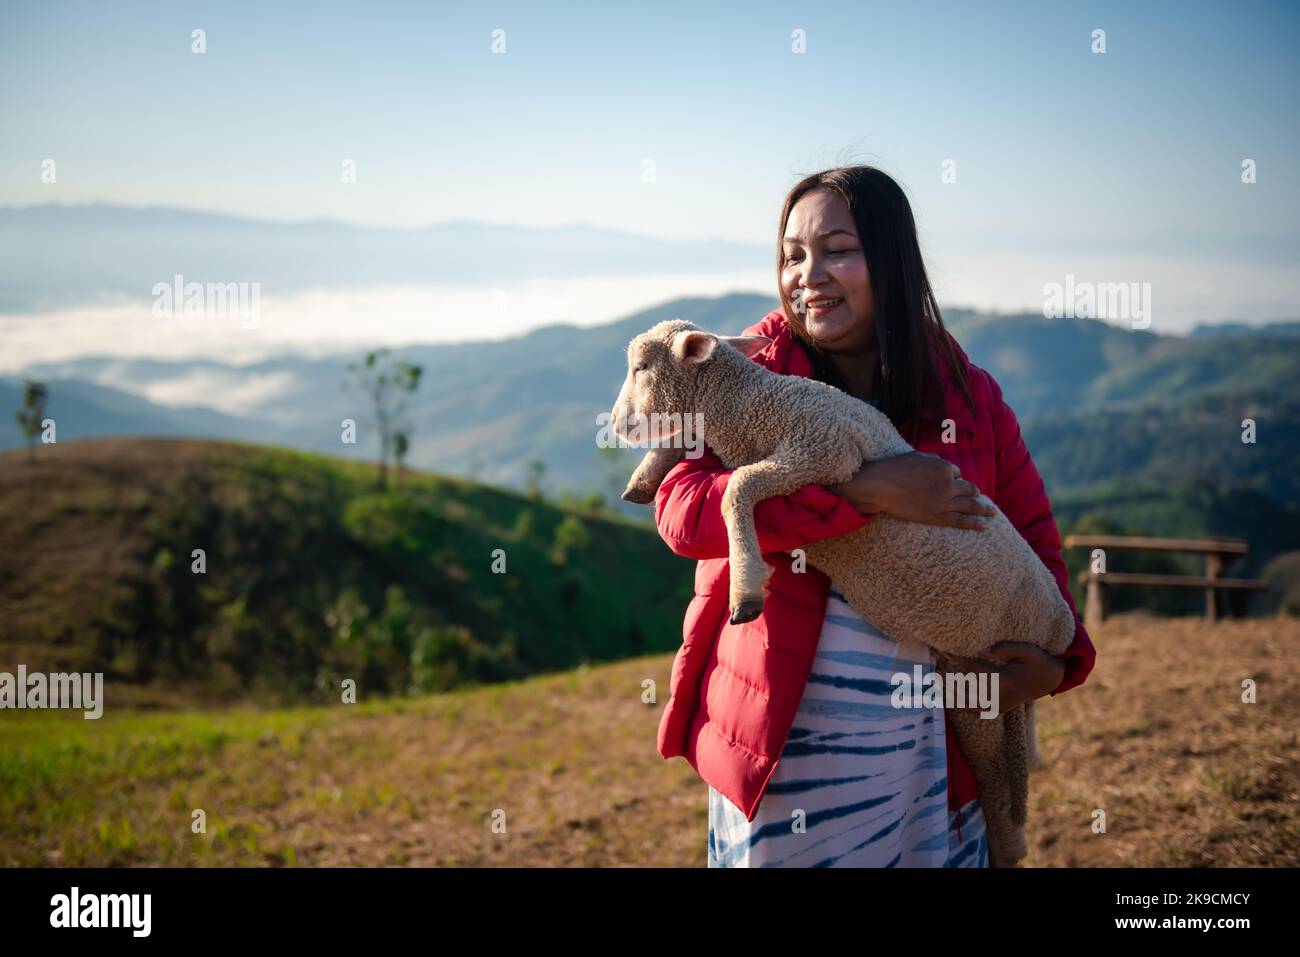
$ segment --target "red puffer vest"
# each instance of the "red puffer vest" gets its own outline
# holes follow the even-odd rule
[[[698,560],[693,598],[685,614],[682,645],[673,664],[668,702],[658,729],[658,752],[666,759],[682,755],[705,781],[734,803],[752,821],[784,746],[812,666],[828,602],[830,579],[810,565],[799,574],[786,552],[811,542],[844,534],[867,525],[875,517],[861,515],[849,501],[814,483],[759,503],[754,512],[764,558],[773,566],[762,615],[749,623],[729,624],[727,534],[720,507],[730,473],[707,446],[700,458],[683,460],[666,476],[655,498],[657,531],[674,553]],[[953,339],[957,359],[964,364],[975,407],[973,415],[936,344],[933,354],[948,416],[955,422],[956,443],[942,442],[942,422],[918,416],[919,434],[912,446],[951,461],[1000,508],[1050,570],[1073,611],[1058,529],[1041,479],[1025,447],[1016,418],[991,375],[972,364]],[[775,372],[808,377],[813,367],[777,309],[744,332],[771,337],[773,342],[753,358]],[[974,775],[949,721],[946,725],[949,807],[954,811],[980,795]],[[1053,696],[1082,683],[1095,662],[1095,650],[1076,613],[1076,635],[1066,654],[1066,673]]]

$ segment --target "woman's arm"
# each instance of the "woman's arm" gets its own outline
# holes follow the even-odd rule
[[[984,519],[995,514],[993,509],[980,503],[978,486],[960,478],[958,467],[934,453],[913,451],[899,456],[864,463],[857,473],[845,482],[827,486],[830,491],[848,498],[860,511],[868,513],[886,513],[899,519],[921,523],[982,530],[988,526]]]
[[[979,491],[972,483],[956,477],[956,468],[936,454],[913,452],[890,459],[866,463],[848,481],[832,485],[808,484],[790,494],[761,500],[754,510],[761,552],[788,551],[809,543],[846,534],[869,524],[880,511],[906,520],[957,527],[984,528],[981,516],[994,514],[974,497]],[[661,536],[675,553],[701,560],[728,556],[727,530],[721,515],[721,501],[731,474],[708,448],[698,460],[682,460],[667,474],[655,498],[656,522]]]
[[[1076,626],[1073,642],[1063,654],[1065,669],[1061,681],[1050,694],[1055,695],[1081,684],[1095,665],[1096,651],[1080,619],[1068,586],[1068,571],[1061,554],[1061,540],[1044,484],[1023,440],[1017,418],[1003,397],[1002,390],[992,376],[987,376],[993,389],[996,454],[996,489],[994,501],[1029,544],[1055,578],[1059,589],[1074,615]]]
[[[670,470],[659,487],[654,504],[656,524],[660,535],[674,553],[694,559],[713,559],[729,557],[727,530],[720,506],[732,470],[724,468],[714,453],[705,446],[703,455],[695,459],[684,459]],[[760,500],[754,511],[760,548],[763,553],[789,551],[813,542],[849,533],[870,524],[875,515],[861,513],[851,502],[819,484],[808,484],[787,495]]]

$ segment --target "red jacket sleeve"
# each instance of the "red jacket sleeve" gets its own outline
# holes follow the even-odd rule
[[[1095,663],[1096,651],[1078,615],[1068,584],[1068,571],[1061,554],[1061,538],[1042,479],[1027,450],[1016,416],[1004,399],[1000,387],[991,375],[987,377],[993,389],[996,454],[996,504],[1019,531],[1053,575],[1063,596],[1074,614],[1076,626],[1073,642],[1064,653],[1066,668],[1062,681],[1051,694],[1055,695],[1083,683]]]
[[[728,537],[720,506],[733,469],[726,469],[706,445],[700,458],[684,458],[665,477],[658,490],[654,504],[656,524],[660,535],[674,553],[686,557],[703,560],[728,557]],[[874,515],[863,515],[846,499],[831,492],[822,484],[808,484],[789,494],[761,500],[755,507],[755,521],[761,552],[786,552],[812,542],[842,535],[866,526],[874,519]]]

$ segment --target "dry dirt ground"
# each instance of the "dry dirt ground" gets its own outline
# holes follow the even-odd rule
[[[671,657],[663,655],[428,698],[284,711],[147,712],[110,708],[98,723],[59,713],[6,712],[0,722],[0,864],[706,866],[706,787],[681,758],[665,763],[655,750],[657,724],[667,692]],[[1300,620],[1204,621],[1118,616],[1093,632],[1099,663],[1085,685],[1043,703],[1038,720],[1043,766],[1032,778],[1029,866],[1294,866],[1300,863],[1297,728],[1300,724]],[[659,704],[642,703],[642,682],[649,677],[659,688]],[[1256,686],[1257,703],[1242,703],[1243,680]],[[205,814],[206,833],[193,833],[194,811]],[[1105,833],[1093,831],[1098,812],[1104,813]]]
[[[1300,747],[1300,621],[1293,619],[1232,620],[1211,624],[1196,618],[1161,619],[1134,614],[1115,617],[1091,633],[1098,650],[1097,666],[1085,684],[1044,704],[1039,731],[1045,767],[1033,776],[1029,866],[1296,866],[1300,861]],[[1106,833],[1093,833],[1092,815],[1099,809],[1105,813]],[[1247,680],[1255,686],[1256,703],[1242,703]]]

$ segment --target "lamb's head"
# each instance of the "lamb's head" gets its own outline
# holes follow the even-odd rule
[[[709,371],[725,358],[723,350],[738,350],[745,358],[754,355],[772,340],[762,336],[723,337],[704,331],[686,320],[663,321],[630,341],[627,353],[628,371],[610,417],[614,434],[634,444],[649,439],[654,445],[622,496],[626,500],[645,504],[652,500],[664,473],[681,457],[681,448],[670,448],[685,418],[700,410],[700,390]]]

